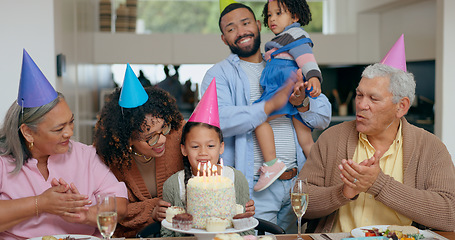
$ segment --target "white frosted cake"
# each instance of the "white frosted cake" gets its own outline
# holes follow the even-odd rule
[[[234,185],[231,179],[221,176],[215,176],[213,177],[194,177],[189,180],[187,186],[187,213],[190,213],[193,217],[193,223],[195,228],[204,229],[206,228],[206,222],[209,217],[217,217],[231,220],[235,214],[236,204],[235,192]]]

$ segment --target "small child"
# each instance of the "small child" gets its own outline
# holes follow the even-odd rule
[[[275,92],[282,87],[284,82],[289,78],[290,74],[294,72],[300,68],[304,77],[304,83],[305,91],[307,96],[304,100],[302,105],[294,106],[288,102],[283,108],[271,114],[268,121],[284,115],[291,117],[295,128],[299,144],[308,158],[313,142],[311,130],[302,119],[299,113],[299,109],[303,112],[307,110],[309,102],[308,95],[312,98],[318,97],[321,92],[321,87],[322,75],[312,52],[312,48],[313,44],[308,35],[301,26],[307,25],[311,20],[311,13],[308,5],[305,0],[269,0],[265,5],[263,11],[264,21],[264,25],[277,35],[271,41],[266,43],[265,48],[266,52],[265,57],[267,64],[261,75],[260,83],[264,91],[262,95],[256,102],[267,100],[274,95]],[[255,132],[264,160],[264,164],[261,168],[261,174],[257,183],[254,187],[254,191],[262,191],[273,183],[286,169],[286,165],[280,160],[276,158],[276,151],[273,132],[269,122],[265,122],[256,128]]]
[[[184,169],[176,173],[166,180],[163,186],[163,200],[174,206],[185,208],[186,204],[186,186],[190,178],[198,175],[198,164],[204,165],[210,162],[212,166],[218,164],[221,155],[224,151],[224,144],[222,132],[219,126],[218,106],[217,102],[215,81],[213,80],[209,87],[196,108],[188,121],[183,128],[181,140],[181,149],[183,156]],[[236,199],[236,203],[242,205],[247,213],[251,211],[246,208],[249,206],[253,206],[253,202],[249,199],[249,190],[248,183],[244,175],[239,171],[231,167],[225,166],[222,171],[222,175],[231,179],[234,184]],[[182,236],[182,234],[174,232],[165,228],[161,228],[161,234],[163,237],[176,236]],[[243,232],[247,235],[253,233],[253,230]],[[202,166],[199,173],[202,177]],[[217,106],[215,111],[212,106]],[[216,115],[217,116],[209,116],[207,115]],[[222,168],[218,167],[219,171]],[[251,215],[255,214],[252,211]]]

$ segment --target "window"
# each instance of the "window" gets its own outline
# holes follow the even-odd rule
[[[144,34],[163,33],[186,33],[219,34],[218,22],[219,16],[219,0],[138,0],[136,9],[137,15],[136,33]],[[309,32],[322,32],[323,16],[323,0],[308,1],[312,14],[312,20],[309,25],[304,28]],[[262,10],[266,0],[260,0],[240,1],[237,2],[243,3],[251,7],[255,13],[256,17],[262,22]],[[113,8],[117,9],[120,4],[125,5],[126,0],[113,0]],[[263,32],[270,31],[263,27]]]

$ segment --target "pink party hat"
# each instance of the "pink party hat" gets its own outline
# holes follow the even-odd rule
[[[148,99],[148,95],[135,74],[128,63],[125,73],[122,89],[120,94],[119,103],[120,106],[126,108],[134,108],[143,105]]]
[[[406,64],[405,46],[404,43],[404,35],[403,33],[400,37],[385,56],[381,61],[380,63],[396,68],[400,69],[406,72],[407,71]]]
[[[189,122],[199,122],[206,123],[213,126],[220,128],[218,105],[216,86],[216,81],[213,77],[212,81],[193,112],[188,121]]]
[[[23,57],[21,74],[17,101],[18,105],[28,108],[39,107],[47,104],[57,98],[58,94],[38,67],[33,60],[26,51],[24,48],[23,53]]]

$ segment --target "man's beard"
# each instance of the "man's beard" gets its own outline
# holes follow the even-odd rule
[[[245,57],[249,57],[253,55],[259,50],[261,41],[260,40],[260,36],[258,33],[257,37],[252,36],[254,41],[252,47],[253,48],[242,49],[236,46],[229,44],[229,47],[232,53],[236,54],[240,57],[247,58]],[[234,42],[236,43],[242,38],[246,36],[241,36]],[[245,35],[248,36],[250,35]]]

